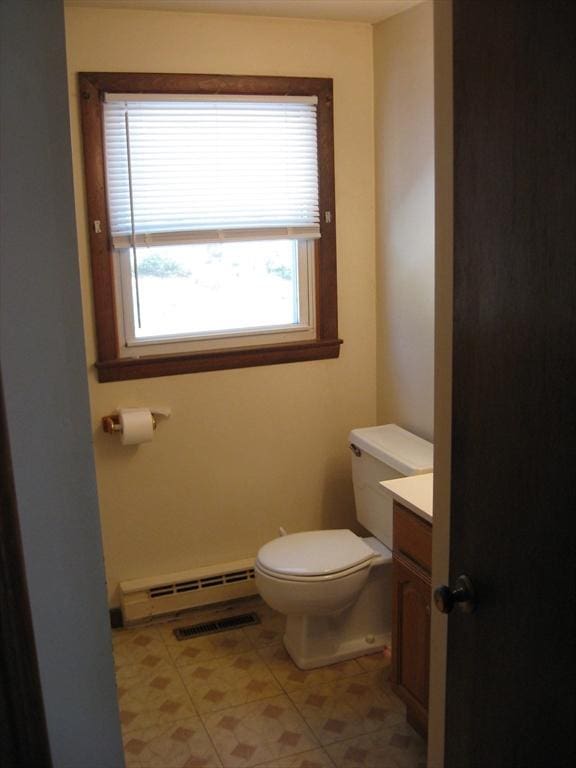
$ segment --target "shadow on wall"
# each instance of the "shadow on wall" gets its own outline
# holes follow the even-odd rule
[[[353,488],[350,461],[346,451],[340,459],[331,459],[326,463],[324,471],[323,486],[319,525],[320,529],[335,529],[348,528],[356,532],[362,530],[356,520]]]

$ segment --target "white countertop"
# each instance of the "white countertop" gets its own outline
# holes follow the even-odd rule
[[[380,484],[393,498],[418,515],[431,523],[433,519],[433,473],[428,473],[379,482]]]

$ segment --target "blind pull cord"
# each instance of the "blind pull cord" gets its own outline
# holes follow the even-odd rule
[[[125,113],[125,128],[127,147],[127,158],[128,168],[129,190],[131,227],[131,246],[133,262],[133,267],[135,283],[137,323],[139,328],[142,328],[139,287],[138,270],[136,246],[135,221],[133,191],[131,153],[129,115],[127,107]]]

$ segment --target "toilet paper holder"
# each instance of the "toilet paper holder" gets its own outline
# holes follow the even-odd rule
[[[118,412],[114,412],[114,413],[104,416],[101,420],[103,431],[109,434],[122,433],[122,427],[120,421],[120,416]],[[157,408],[155,409],[151,410],[153,430],[156,430],[158,417],[168,418],[171,414],[171,408]]]

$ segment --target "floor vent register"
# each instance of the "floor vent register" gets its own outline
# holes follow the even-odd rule
[[[185,640],[191,638],[245,627],[260,624],[260,620],[257,614],[252,612],[208,622],[204,622],[184,627],[179,628],[172,630],[177,640]]]

